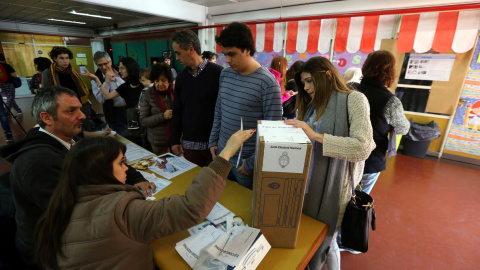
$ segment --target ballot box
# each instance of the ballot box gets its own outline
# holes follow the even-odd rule
[[[305,190],[309,169],[312,147],[311,142],[302,129],[293,127],[285,124],[281,121],[258,121],[253,189],[252,208],[253,227],[260,229],[273,248],[295,248],[299,228]]]

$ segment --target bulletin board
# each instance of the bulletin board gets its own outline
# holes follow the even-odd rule
[[[469,67],[474,51],[473,47],[472,49],[464,53],[455,53],[452,49],[442,54],[455,54],[455,59],[449,81],[433,81],[428,100],[426,109],[426,113],[449,115],[454,115],[458,100],[462,91],[465,75],[468,71]],[[393,93],[396,88],[402,65],[402,61],[405,54],[397,51],[396,46],[397,40],[391,39],[386,40],[382,40],[381,47],[382,50],[388,50],[394,54],[396,61],[396,80],[389,89]]]
[[[477,42],[474,53],[463,87],[462,92],[458,100],[455,113],[446,141],[444,153],[465,157],[477,160],[480,160],[480,43]]]

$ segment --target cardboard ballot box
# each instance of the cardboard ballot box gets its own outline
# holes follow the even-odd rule
[[[295,248],[296,244],[307,180],[309,169],[312,146],[311,142],[302,129],[293,127],[285,124],[281,121],[258,121],[253,190],[253,223],[253,227],[260,229],[273,248]]]

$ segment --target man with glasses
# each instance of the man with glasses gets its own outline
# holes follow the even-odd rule
[[[108,53],[103,51],[97,51],[94,55],[94,61],[98,68],[94,75],[91,78],[92,90],[96,98],[103,106],[103,110],[107,124],[115,131],[119,134],[121,134],[125,131],[127,119],[126,112],[126,103],[124,99],[119,96],[113,99],[107,100],[106,101],[99,88],[104,87],[109,92],[116,90],[124,81],[118,72],[113,68],[111,59]],[[97,77],[102,84],[100,85],[97,84]]]

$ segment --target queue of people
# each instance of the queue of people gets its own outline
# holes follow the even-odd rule
[[[407,133],[409,126],[399,102],[387,89],[393,81],[395,60],[387,51],[371,52],[362,69],[363,77],[354,71],[355,84],[346,81],[330,61],[323,57],[314,57],[305,62],[297,61],[287,70],[287,59],[281,56],[274,57],[269,71],[254,59],[255,45],[250,28],[243,23],[230,23],[216,38],[229,66],[224,69],[215,63],[217,55],[210,52],[201,53],[199,39],[192,30],[177,30],[171,37],[176,59],[186,68],[176,75],[169,58],[143,71],[132,57],[120,59],[118,71],[112,65],[112,60],[107,52],[96,52],[93,59],[98,68],[95,73],[78,74],[68,62],[74,55],[65,47],[54,47],[50,53],[53,64],[38,63],[38,76],[31,86],[34,97],[33,114],[40,127],[30,130],[26,139],[0,148],[0,155],[14,164],[10,176],[16,211],[17,230],[16,245],[26,264],[34,268],[131,268],[154,269],[151,241],[191,227],[206,217],[222,193],[227,178],[252,189],[256,141],[252,136],[259,120],[285,120],[286,124],[303,129],[313,145],[303,209],[303,213],[328,225],[327,236],[309,263],[309,269],[321,269],[326,262],[327,269],[340,269],[341,239],[336,237],[351,193],[349,176],[353,174],[354,185],[370,192],[381,171],[385,169],[385,153],[388,149],[388,133],[394,129],[399,134]],[[112,130],[127,135],[133,130],[145,131],[147,144],[156,155],[171,152],[203,167],[183,196],[176,195],[153,202],[144,201],[156,188],[134,169],[125,164],[125,145],[107,137]],[[94,134],[84,131],[85,117],[89,114],[88,89],[81,79],[81,75],[91,78],[94,97],[101,103],[110,129]],[[237,152],[243,143],[242,156]]]

